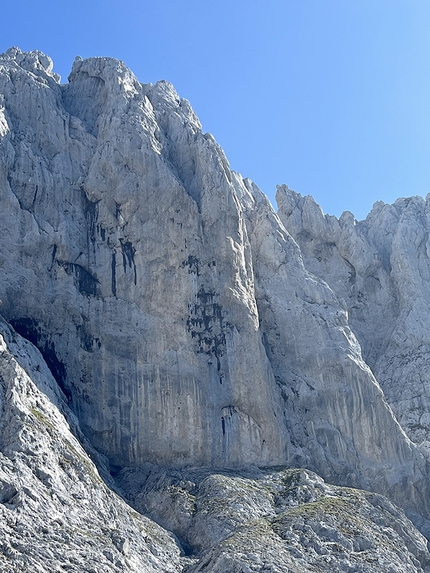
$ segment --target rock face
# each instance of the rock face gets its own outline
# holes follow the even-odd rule
[[[424,573],[430,562],[425,540],[403,513],[381,496],[327,485],[316,475],[303,470],[254,470],[244,476],[181,471],[164,472],[153,466],[123,470],[118,480],[139,512],[129,506],[107,486],[112,484],[100,457],[83,438],[78,423],[39,352],[0,319],[0,570],[5,573],[62,571],[95,573],[136,572],[169,572],[282,571],[335,571],[392,572]],[[140,513],[149,513],[179,535],[184,546],[194,557],[184,557],[182,548],[173,535]],[[74,435],[81,439],[104,472],[105,484],[95,465]]]
[[[142,86],[121,62],[102,58],[75,62],[68,86],[58,86],[37,53],[25,56],[30,72],[21,65],[22,54],[11,51],[3,57],[0,89],[5,95],[2,177],[2,224],[8,245],[16,245],[16,251],[4,253],[2,281],[3,312],[16,329],[39,347],[52,368],[87,436],[116,465],[153,461],[178,465],[197,463],[222,466],[256,462],[283,462],[289,438],[283,424],[279,395],[260,337],[250,249],[244,219],[226,160],[211,136],[204,136],[191,109],[165,81],[155,86]],[[14,231],[6,231],[11,216],[17,223]],[[15,75],[25,86],[17,92]],[[30,118],[29,103],[39,111]]]
[[[307,268],[327,282],[331,288],[343,298],[348,308],[349,322],[360,343],[364,358],[378,380],[397,418],[411,439],[425,448],[430,437],[429,394],[430,371],[428,367],[430,356],[428,329],[430,290],[430,246],[429,241],[430,219],[430,196],[425,200],[420,197],[398,200],[391,206],[378,201],[365,221],[356,222],[351,213],[344,213],[340,219],[325,215],[311,197],[303,197],[282,185],[278,190],[279,217],[299,244]]]
[[[167,528],[176,531],[189,550],[201,555],[199,560],[188,569],[189,573],[206,571],[223,573],[227,571],[337,572],[356,571],[413,572],[427,569],[430,562],[425,540],[412,529],[402,513],[383,497],[377,494],[327,485],[314,473],[299,469],[281,471],[255,470],[243,475],[205,474],[201,471],[185,472],[172,471],[168,472],[146,467],[144,471],[129,470],[122,473],[119,481],[130,493],[134,506],[154,517]]]
[[[424,330],[428,287],[427,239],[429,226],[423,200],[377,206],[365,222],[355,225],[352,216],[326,217],[312,200],[280,187],[278,216],[256,185],[232,171],[222,151],[210,134],[204,134],[192,109],[166,81],[144,86],[121,62],[108,58],[76,59],[67,85],[60,85],[49,58],[40,52],[23,53],[14,47],[0,57],[0,295],[9,338],[22,336],[41,351],[52,407],[65,411],[75,434],[92,454],[106,456],[104,478],[112,471],[124,496],[174,533],[201,561],[185,561],[176,542],[164,532],[163,550],[154,550],[160,561],[146,566],[146,545],[138,545],[126,566],[172,570],[227,570],[226,559],[231,561],[231,570],[264,570],[264,561],[232,556],[234,543],[248,544],[265,530],[274,553],[282,546],[284,571],[314,567],[320,557],[306,561],[294,540],[301,539],[275,494],[286,474],[246,474],[250,467],[298,466],[317,472],[328,482],[382,493],[401,506],[425,534],[430,534],[430,518],[426,431],[430,413],[425,386],[428,349]],[[301,472],[329,498],[302,522],[329,565],[335,542],[346,548],[344,565],[352,571],[395,570],[402,558],[412,572],[426,565],[420,536],[396,509],[378,496],[329,488],[314,474]],[[372,526],[383,544],[403,548],[371,568],[356,561],[360,548],[344,531],[324,540],[314,526],[317,514],[334,527],[331,497],[338,498],[344,520],[365,540]],[[126,531],[136,525],[123,504],[101,482],[98,487],[99,518],[88,517],[95,528],[108,519],[106,507],[122,507]],[[253,480],[245,517],[235,515],[234,503],[222,518],[216,498],[234,499],[246,479]],[[46,445],[46,452],[60,452],[66,422],[58,421],[60,435]],[[350,523],[353,504],[361,506],[363,523]],[[36,433],[47,413],[30,415]],[[159,470],[189,485],[154,478]],[[179,496],[172,508],[166,492],[172,486]],[[390,543],[378,528],[390,527]],[[82,488],[89,477],[76,477]],[[95,534],[106,542],[106,530]]]
[[[77,434],[77,421],[68,408],[57,384],[38,351],[28,342],[20,337],[1,320],[0,327],[0,568],[3,573],[59,571],[98,573],[106,572],[177,571],[182,569],[180,550],[173,536],[151,521],[134,511],[105,485],[92,461],[71,431],[69,421]]]

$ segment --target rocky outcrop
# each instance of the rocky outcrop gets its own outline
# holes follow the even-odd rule
[[[406,482],[413,473],[424,488],[426,467],[416,456],[416,447],[407,440],[386,402],[380,387],[361,355],[361,349],[349,324],[345,303],[327,284],[308,272],[302,260],[300,249],[270,208],[267,199],[254,187],[257,204],[249,215],[252,227],[251,243],[254,260],[256,296],[260,319],[260,328],[268,357],[283,398],[284,417],[292,442],[297,447],[293,451],[294,465],[312,468],[331,481],[382,491],[390,491],[396,498],[400,491],[394,494],[400,474]]]
[[[0,290],[3,314],[15,330],[39,349],[91,448],[106,456],[111,473],[118,476],[125,496],[135,496],[125,473],[142,472],[150,463],[187,473],[189,467],[206,468],[207,473],[261,466],[300,466],[317,472],[329,482],[386,493],[427,533],[430,514],[426,452],[407,437],[385,397],[403,422],[394,392],[386,390],[399,361],[402,330],[392,331],[390,321],[419,315],[426,296],[418,297],[426,274],[421,232],[417,260],[410,264],[416,287],[409,312],[401,308],[399,293],[403,260],[382,232],[368,230],[373,242],[355,234],[348,214],[339,221],[322,216],[311,201],[307,216],[297,196],[282,188],[279,217],[255,184],[230,170],[226,157],[211,135],[204,133],[190,105],[166,82],[142,85],[122,62],[108,58],[76,59],[67,85],[60,85],[47,55],[13,49],[0,56]],[[201,552],[224,538],[213,540],[185,508],[174,530],[193,551]],[[315,263],[308,235],[324,234]],[[377,226],[391,233],[393,216],[389,209]],[[359,308],[353,311],[346,292],[353,281]],[[344,257],[331,257],[337,243],[327,238],[337,233]],[[263,506],[251,515],[276,514],[257,495]],[[219,523],[214,529],[235,536],[237,531]],[[384,364],[388,367],[382,380],[385,395],[377,380]],[[391,266],[399,266],[396,282],[387,263],[388,252]],[[410,248],[399,234],[399,250]],[[214,548],[214,572],[221,566]],[[371,339],[369,332],[384,316]],[[416,348],[412,339],[403,349]],[[310,231],[302,222],[308,215]]]
[[[241,570],[264,571],[333,571],[393,572],[424,573],[430,562],[425,540],[403,513],[381,496],[327,485],[315,474],[302,470],[253,470],[241,475],[215,474],[202,470],[165,471],[149,464],[142,468],[124,468],[116,479],[133,504],[132,508],[115,494],[103,460],[82,435],[77,421],[39,352],[0,319],[0,568],[4,573],[62,571],[97,573],[134,572],[209,572]],[[164,529],[142,514],[150,514]],[[171,533],[173,529],[181,543]],[[101,470],[100,474],[90,455]]]
[[[327,282],[331,289],[342,297],[348,310],[349,322],[360,343],[364,358],[372,369],[399,421],[411,439],[427,450],[430,433],[429,402],[429,343],[427,329],[430,294],[428,241],[430,225],[429,198],[414,197],[409,199],[400,199],[390,206],[378,201],[365,221],[356,221],[351,213],[345,213],[338,219],[325,215],[311,197],[303,197],[282,185],[278,190],[279,216],[299,244],[307,268]]]
[[[361,571],[412,572],[426,570],[430,564],[426,541],[415,532],[402,513],[382,496],[357,490],[330,486],[312,472],[301,470],[270,471],[266,469],[238,475],[218,474],[205,474],[201,471],[187,472],[168,472],[146,466],[145,471],[133,469],[123,470],[120,481],[130,493],[134,506],[148,513],[160,523],[176,532],[189,550],[200,556],[187,572],[264,571],[329,572]]]
[[[375,379],[361,357],[360,348],[350,328],[342,299],[305,269],[299,249],[256,186],[231,172],[224,155],[211,136],[204,134],[187,101],[181,100],[168,82],[143,86],[120,61],[104,58],[75,61],[67,86],[58,85],[49,59],[37,52],[24,54],[13,48],[2,57],[0,82],[3,99],[1,226],[3,268],[0,280],[4,314],[21,334],[38,346],[67,397],[89,441],[117,467],[155,462],[178,467],[193,464],[224,468],[252,464],[300,464],[319,471],[331,481],[391,492],[398,499],[398,488],[412,488],[408,499],[424,498],[423,485],[425,462],[396,422]]]
[[[37,350],[0,319],[0,570],[5,573],[16,573],[20,571],[61,571],[97,573],[105,572],[182,571],[181,551],[172,535],[132,509],[105,484],[93,462],[74,435],[80,433],[77,421],[68,408],[55,380]],[[101,458],[93,451],[96,461],[102,466]]]

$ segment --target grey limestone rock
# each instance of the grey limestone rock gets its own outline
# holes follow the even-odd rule
[[[241,474],[207,473],[200,471],[168,471],[153,467],[139,473],[132,469],[124,470],[120,481],[132,494],[133,504],[179,534],[182,540],[194,553],[196,561],[186,572],[290,572],[333,571],[341,573],[350,572],[416,572],[427,571],[430,564],[426,541],[399,510],[383,496],[358,490],[328,485],[314,473],[304,470],[253,470]]]
[[[61,571],[97,573],[128,571],[133,572],[182,571],[180,549],[172,535],[132,509],[105,484],[92,460],[71,431],[79,434],[79,427],[76,419],[67,406],[64,398],[39,352],[29,342],[24,340],[0,319],[0,569],[3,573]]]
[[[251,469],[245,472],[213,473],[207,470],[163,470],[152,465],[141,468],[124,468],[116,481],[127,490],[135,510],[111,491],[112,482],[104,471],[100,473],[75,436],[79,436],[102,469],[103,461],[80,434],[78,423],[39,352],[1,320],[0,369],[1,424],[0,433],[0,567],[4,573],[62,571],[100,573],[126,571],[183,572],[270,571],[282,573],[314,571],[400,572],[421,573],[428,571],[430,560],[425,540],[403,513],[381,495],[328,485],[314,473],[305,470]],[[192,557],[183,557],[182,549],[173,535],[142,514],[146,513],[176,533]]]
[[[306,266],[316,275],[324,279],[345,301],[351,327],[360,343],[364,358],[373,371],[400,423],[411,439],[425,448],[430,436],[429,399],[429,370],[428,303],[430,295],[428,238],[430,226],[430,214],[429,201],[418,197],[397,200],[393,206],[378,202],[365,220],[358,223],[350,213],[345,213],[338,219],[325,215],[311,197],[303,197],[282,185],[278,190],[279,216],[299,244]]]
[[[102,58],[75,62],[68,85],[54,84],[44,100],[35,76],[28,74],[10,54],[3,57],[5,71],[12,69],[41,100],[39,118],[20,117],[25,90],[15,99],[8,73],[2,74],[1,90],[5,95],[5,119],[9,127],[1,145],[12,159],[3,163],[2,220],[5,241],[17,249],[5,248],[2,274],[3,312],[18,331],[36,343],[52,366],[88,438],[116,465],[153,461],[179,465],[194,462],[224,466],[256,462],[283,462],[288,439],[280,416],[278,391],[259,335],[249,243],[240,205],[233,188],[227,161],[212,137],[204,135],[188,103],[181,101],[167,82],[143,87],[120,61]],[[43,137],[48,140],[43,148],[33,143]],[[7,230],[11,216],[17,223],[13,231]]]
[[[220,570],[230,538],[261,522],[277,544],[286,529],[266,520],[276,510],[261,485],[248,485],[253,493],[248,503],[238,501],[246,487],[239,476],[227,486],[222,472],[254,467],[299,466],[318,472],[326,481],[383,493],[400,506],[427,533],[430,514],[426,444],[419,446],[408,438],[402,425],[412,434],[413,407],[421,412],[419,422],[424,428],[428,414],[426,391],[415,395],[416,383],[409,383],[406,402],[401,402],[399,374],[418,373],[413,365],[423,361],[417,379],[425,387],[426,344],[424,335],[427,281],[425,212],[417,199],[391,207],[378,206],[363,227],[354,227],[352,215],[328,219],[315,204],[281,188],[278,216],[255,184],[230,170],[226,156],[210,134],[204,134],[189,102],[180,98],[169,82],[142,85],[122,62],[109,58],[75,59],[68,83],[61,86],[49,58],[38,52],[24,53],[14,47],[0,57],[0,292],[2,313],[16,331],[38,348],[75,418],[75,434],[106,459],[128,499],[151,514],[195,551],[203,552],[216,541],[209,560],[214,571]],[[138,491],[127,476],[145,475],[151,464],[179,473],[173,482],[166,476]],[[191,467],[206,471],[194,507],[195,485],[186,476]],[[171,539],[164,544],[172,567],[179,567],[179,549]],[[287,550],[284,571],[294,557]],[[164,495],[179,488],[177,498]],[[421,331],[413,334],[421,316]],[[422,225],[413,230],[416,216]]]

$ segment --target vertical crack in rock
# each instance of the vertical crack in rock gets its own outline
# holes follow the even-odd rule
[[[112,253],[111,268],[111,285],[112,293],[116,298],[117,293],[116,288],[116,253],[114,252]]]

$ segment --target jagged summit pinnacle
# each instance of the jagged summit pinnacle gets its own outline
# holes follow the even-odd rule
[[[11,47],[4,53],[0,55],[0,62],[7,63],[9,65],[14,62],[23,69],[36,74],[37,75],[47,75],[53,78],[56,82],[60,83],[60,76],[53,72],[53,62],[51,58],[38,50],[34,50],[30,52],[23,52],[17,47]]]

